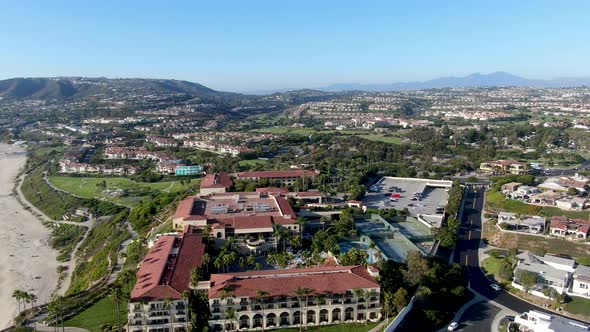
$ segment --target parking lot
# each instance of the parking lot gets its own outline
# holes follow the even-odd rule
[[[393,208],[400,210],[407,208],[411,216],[418,217],[431,225],[428,227],[439,227],[443,217],[444,209],[448,199],[448,191],[452,185],[452,181],[447,181],[422,179],[385,177],[373,185],[363,199],[363,203],[369,208],[388,209]]]

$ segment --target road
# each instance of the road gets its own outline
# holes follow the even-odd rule
[[[461,237],[455,251],[453,259],[465,267],[468,275],[470,287],[485,297],[518,313],[533,310],[547,312],[553,315],[558,315],[542,308],[531,304],[512,295],[503,290],[501,291],[495,291],[490,286],[491,282],[484,274],[480,267],[478,251],[482,232],[482,223],[481,216],[484,203],[484,193],[482,189],[478,191],[469,191],[466,193],[464,209],[461,221],[462,225]],[[563,316],[568,319],[573,319],[568,317]]]

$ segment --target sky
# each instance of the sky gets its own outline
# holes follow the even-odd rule
[[[477,72],[505,71],[528,78],[590,77],[590,1],[547,1],[541,0],[479,1],[410,1],[333,1],[329,0],[269,1],[244,0],[234,1],[202,1],[96,0],[59,1],[0,0],[0,79],[15,77],[63,76],[174,78],[197,82],[218,90],[233,91],[249,91],[326,86],[335,83],[387,83],[430,79],[445,76],[462,76]]]

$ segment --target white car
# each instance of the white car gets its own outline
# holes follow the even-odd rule
[[[459,326],[457,322],[453,322],[448,326],[447,330],[450,331],[455,331],[458,327]]]
[[[501,287],[499,285],[495,284],[490,284],[490,287],[495,290],[498,291],[502,290],[501,289]]]

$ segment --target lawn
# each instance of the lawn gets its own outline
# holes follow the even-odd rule
[[[346,324],[346,323],[334,325],[314,327],[309,327],[305,330],[309,330],[321,332],[366,332],[378,325],[381,321],[375,323],[369,322],[366,324],[354,323]],[[294,332],[300,330],[297,328],[289,328],[287,329],[278,329],[272,331],[279,332]]]
[[[249,168],[253,167],[257,165],[264,165],[268,163],[270,161],[267,159],[254,159],[250,160],[242,160],[239,162],[239,166],[245,168]]]
[[[502,259],[500,259],[493,257],[489,257],[483,260],[483,268],[486,272],[487,275],[494,275],[494,276],[498,275],[499,271],[500,264],[502,263]]]
[[[56,146],[52,147],[45,147],[37,148],[33,150],[33,155],[37,157],[42,157],[46,156],[55,151],[55,152],[60,153],[64,151],[65,147],[63,146]]]
[[[541,248],[545,249],[547,253],[559,255],[566,255],[572,257],[578,257],[588,255],[590,255],[590,247],[582,243],[575,243],[566,239],[535,236],[531,235],[502,232],[500,237],[491,241],[496,246],[504,248],[511,248],[515,247],[521,250],[533,250]]]
[[[571,297],[571,301],[566,303],[565,306],[565,310],[571,313],[579,315],[590,316],[590,300],[588,299],[583,298],[579,297]]]
[[[390,136],[382,134],[368,134],[366,135],[357,135],[360,137],[373,141],[379,141],[391,144],[400,144],[402,140],[398,137],[394,136]]]
[[[98,332],[102,331],[102,326],[106,325],[111,326],[117,325],[116,305],[107,297],[101,299],[74,317],[64,322],[65,326],[84,328],[92,332]],[[126,304],[120,304],[121,320],[122,324],[125,324],[127,317]]]
[[[149,183],[132,181],[126,178],[90,178],[59,176],[52,176],[48,179],[55,187],[82,197],[91,198],[95,197],[99,198],[103,197],[102,190],[109,190],[122,189],[127,191],[127,195],[122,197],[105,197],[110,201],[117,203],[134,206],[138,204],[140,199],[154,191],[177,192],[185,190],[189,187],[188,183],[182,185],[179,181],[159,182]],[[106,189],[96,185],[104,181],[106,182]],[[192,179],[190,185],[195,185],[200,181],[196,179]]]
[[[567,216],[576,219],[587,219],[589,213],[585,211],[568,211],[553,207],[546,207],[527,204],[518,200],[508,199],[500,192],[496,191],[489,191],[486,195],[486,207],[492,209],[516,213],[524,215],[538,215],[547,217],[558,216]]]

